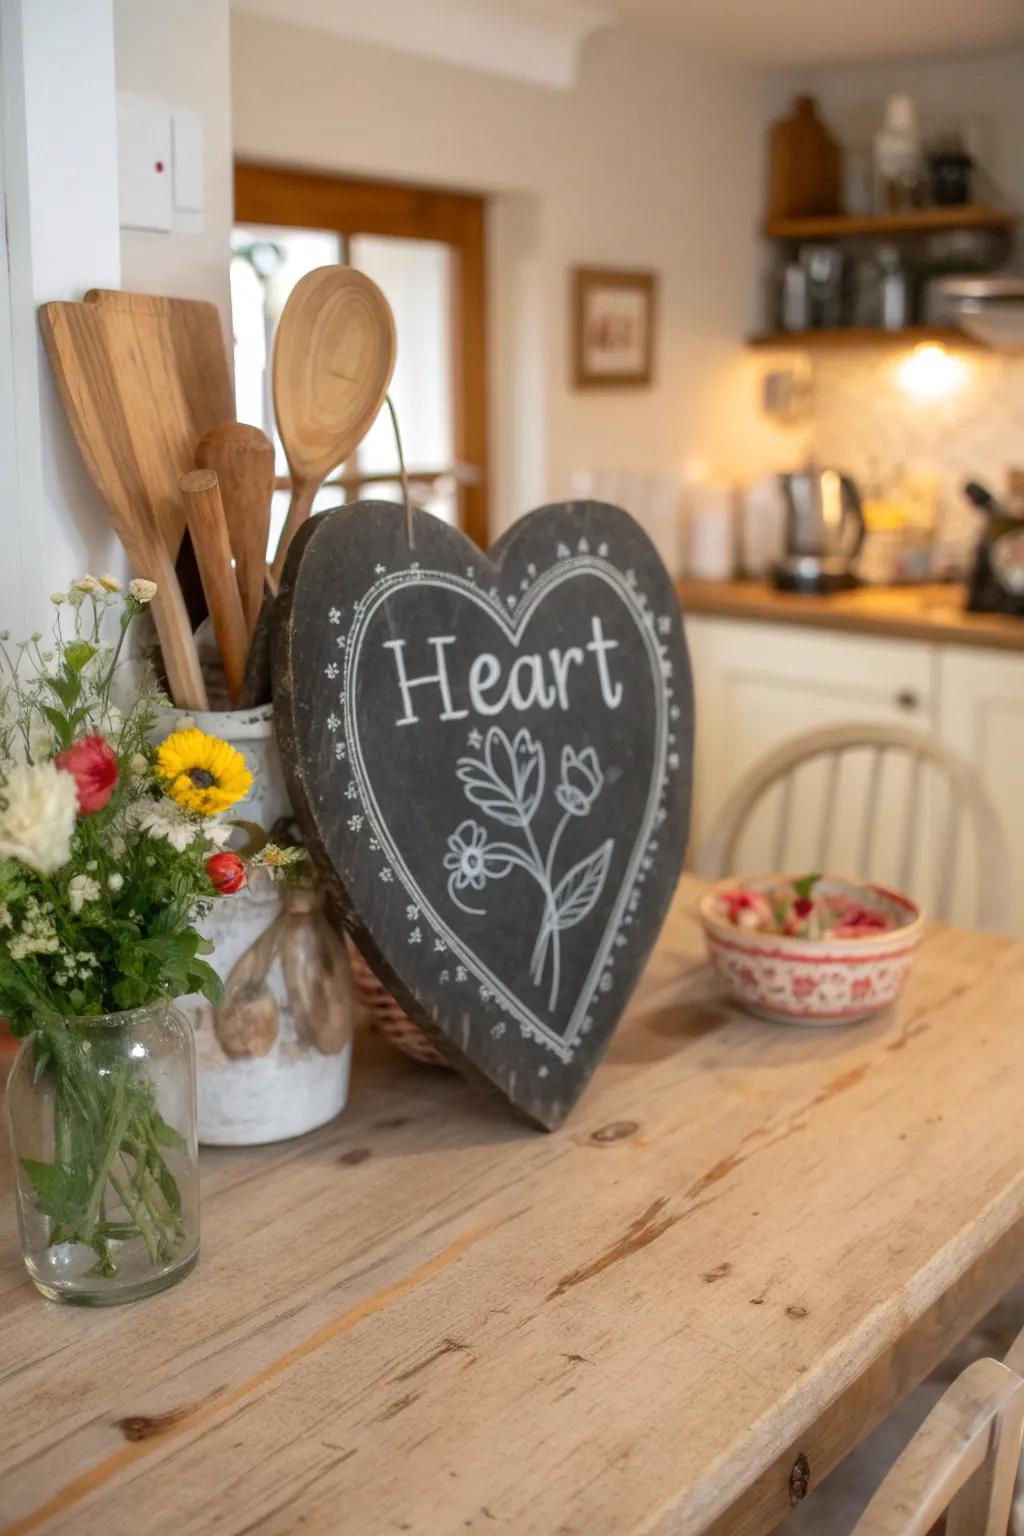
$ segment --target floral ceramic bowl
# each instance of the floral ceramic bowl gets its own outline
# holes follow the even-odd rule
[[[721,881],[704,895],[698,907],[710,961],[736,1001],[751,1013],[774,1022],[813,1026],[833,1026],[865,1020],[894,1002],[898,998],[925,926],[919,907],[907,897],[881,886],[825,877],[815,883],[815,897],[847,900],[855,911],[875,915],[879,925],[857,924],[857,936],[810,938],[790,933],[759,931],[736,922],[736,905],[745,906],[748,894],[756,900],[795,882],[789,876],[773,876]]]

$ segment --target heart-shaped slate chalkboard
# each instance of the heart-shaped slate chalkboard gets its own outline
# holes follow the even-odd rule
[[[691,676],[679,608],[670,579],[644,531],[621,509],[589,501],[545,507],[520,520],[486,556],[457,531],[426,513],[413,513],[411,545],[401,507],[364,501],[307,523],[289,555],[275,621],[274,688],[278,735],[296,811],[340,913],[368,960],[408,1013],[468,1075],[482,1077],[531,1119],[549,1128],[561,1123],[599,1059],[663,922],[684,858],[689,816],[693,725]]]

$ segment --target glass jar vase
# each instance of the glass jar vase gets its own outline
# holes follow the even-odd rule
[[[191,1028],[170,1002],[163,1000],[135,1010],[97,1017],[40,1020],[34,1033],[24,1040],[12,1069],[7,1091],[23,1257],[34,1284],[49,1299],[87,1305],[117,1304],[157,1292],[187,1275],[197,1261],[199,1204],[195,1053]]]

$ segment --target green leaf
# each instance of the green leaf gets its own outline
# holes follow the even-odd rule
[[[65,715],[51,705],[41,703],[39,707],[42,714],[54,729],[59,744],[62,748],[70,744],[72,737],[72,728]]]
[[[42,1213],[66,1225],[75,1225],[85,1213],[90,1193],[90,1180],[85,1170],[68,1168],[23,1157],[21,1161],[33,1184],[37,1206]]]
[[[188,1145],[186,1139],[180,1132],[165,1121],[158,1111],[154,1109],[151,1116],[151,1127],[154,1140],[160,1145],[186,1151]]]
[[[75,673],[81,673],[97,653],[97,648],[85,640],[77,640],[68,644],[65,648],[64,654],[67,665]]]
[[[79,697],[81,690],[81,683],[76,674],[66,676],[48,677],[45,681],[57,698],[64,706],[66,710],[72,709]]]
[[[215,970],[204,962],[197,959],[192,964],[189,974],[190,990],[199,991],[214,1006],[220,1005],[223,995],[223,982]]]
[[[172,1215],[176,1217],[181,1215],[181,1195],[176,1181],[164,1161],[160,1159],[156,1172],[157,1180],[167,1206]]]
[[[815,885],[820,881],[823,876],[819,873],[807,875],[793,882],[794,891],[797,899],[802,900],[811,900]]]

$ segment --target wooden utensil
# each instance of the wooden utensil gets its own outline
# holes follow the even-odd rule
[[[159,588],[152,607],[171,698],[178,707],[201,710],[207,708],[207,697],[191,627],[168,547],[156,518],[150,484],[138,456],[124,405],[124,378],[113,367],[107,316],[98,304],[56,303],[42,306],[39,319],[61,398],[84,462],[103,499],[115,531],[126,550],[134,574],[154,580]]]
[[[268,538],[275,473],[273,445],[265,433],[256,427],[226,420],[203,435],[197,448],[195,460],[197,467],[214,471],[218,479],[230,543],[236,564],[236,576],[249,635],[254,631],[264,598]]]
[[[194,469],[181,478],[180,489],[229,694],[233,702],[237,700],[244,679],[248,641],[246,622],[232,563],[232,553],[217,475],[209,469]]]
[[[311,271],[296,284],[286,304],[278,326],[273,359],[273,392],[277,425],[292,474],[292,500],[271,570],[278,580],[292,539],[311,509],[314,496],[329,472],[347,459],[369,429],[385,399],[394,368],[396,349],[394,320],[385,296],[369,278],[349,266],[328,266]]]
[[[158,526],[179,575],[194,629],[206,613],[197,568],[185,535],[185,516],[178,486],[180,476],[195,465],[195,444],[210,428],[235,416],[232,382],[219,312],[213,303],[94,288],[85,295],[85,302],[103,310],[109,355],[126,424]]]

